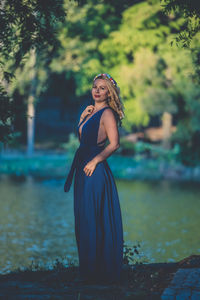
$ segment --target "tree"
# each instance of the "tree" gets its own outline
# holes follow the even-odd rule
[[[164,4],[164,11],[167,16],[176,12],[181,13],[186,21],[186,27],[179,31],[179,32],[175,39],[178,45],[179,45],[190,50],[195,72],[192,77],[192,82],[185,82],[183,79],[181,83],[182,88],[178,88],[179,98],[181,99],[182,107],[179,106],[179,120],[177,132],[174,134],[173,139],[177,141],[181,147],[180,158],[185,164],[194,165],[200,163],[200,129],[199,117],[200,107],[200,96],[199,92],[200,74],[200,42],[199,44],[200,36],[200,7],[198,1],[192,0],[163,0]]]
[[[67,14],[66,23],[62,27],[59,34],[59,40],[61,44],[61,47],[51,65],[52,71],[58,74],[66,73],[66,77],[69,81],[72,77],[76,85],[76,96],[81,96],[87,94],[91,87],[91,81],[96,74],[104,71],[104,67],[102,63],[102,54],[98,47],[101,44],[102,40],[107,39],[109,35],[112,31],[117,30],[121,20],[121,15],[123,11],[134,3],[134,1],[127,0],[123,1],[108,1],[104,0],[100,1],[88,0],[90,1],[79,1],[78,3],[74,2],[70,7]]]
[[[185,88],[187,85],[192,91],[192,85],[196,91],[196,84],[194,79],[195,73],[195,68],[190,51],[171,44],[176,35],[185,25],[185,19],[178,14],[172,14],[168,17],[162,13],[162,8],[157,0],[152,3],[144,1],[129,8],[123,14],[122,23],[119,30],[112,32],[100,45],[100,49],[103,56],[103,63],[110,70],[114,77],[118,78],[125,104],[126,119],[124,121],[124,126],[130,131],[134,125],[138,126],[140,125],[147,126],[151,115],[158,115],[163,120],[163,116],[168,116],[168,121],[161,124],[168,124],[168,128],[164,128],[164,132],[170,132],[170,120],[172,119],[168,114],[177,115],[181,120],[181,112],[180,103],[185,103],[186,99]],[[164,144],[168,146],[169,134],[167,134]],[[181,95],[177,91],[179,86],[182,86]],[[189,99],[195,102],[196,100]]]
[[[164,9],[164,12],[168,15],[171,13],[177,12],[182,15],[185,19],[186,21],[186,25],[182,32],[182,30],[181,30],[176,38],[177,43],[178,42],[182,42],[182,46],[185,47],[189,47],[192,39],[198,33],[200,29],[200,7],[198,1],[194,0],[162,0]]]
[[[0,63],[1,67],[1,73],[0,84],[1,98],[0,133],[1,141],[5,142],[12,138],[14,131],[13,125],[14,113],[14,103],[9,93],[8,86],[14,75],[16,69],[23,67],[29,52],[34,48],[37,56],[42,53],[46,53],[48,58],[46,61],[47,65],[48,65],[59,44],[56,36],[57,22],[63,22],[66,13],[63,7],[63,1],[59,0],[55,1],[51,0],[44,1],[40,0],[35,1],[15,0],[5,0],[1,2],[1,16],[0,23],[1,29],[0,33],[1,53],[1,59]]]
[[[74,78],[76,85],[76,95],[81,96],[87,94],[91,87],[91,80],[96,73],[107,72],[112,74],[119,84],[125,105],[125,113],[126,117],[123,121],[124,127],[130,132],[134,126],[147,126],[151,116],[155,115],[159,116],[165,133],[164,145],[169,148],[169,139],[171,132],[172,115],[176,115],[180,123],[181,117],[181,103],[185,103],[186,97],[184,86],[187,85],[196,89],[194,79],[194,65],[191,52],[187,49],[183,49],[172,43],[178,33],[184,29],[187,23],[181,13],[164,14],[159,0],[153,1],[141,1],[123,10],[116,14],[115,7],[103,1],[99,4],[92,1],[84,2],[81,7],[75,5],[70,7],[68,22],[61,31],[59,37],[62,47],[51,65],[53,71],[59,73],[66,72],[66,76],[70,76]],[[182,95],[177,91],[182,84]]]

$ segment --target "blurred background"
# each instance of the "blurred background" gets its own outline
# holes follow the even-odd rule
[[[5,273],[19,267],[26,267],[35,261],[47,267],[57,258],[62,258],[67,265],[71,259],[77,261],[77,253],[74,230],[73,199],[73,189],[64,194],[63,185],[75,152],[79,144],[76,130],[80,115],[87,105],[94,104],[91,95],[92,80],[97,73],[110,73],[120,86],[125,116],[119,129],[120,137],[120,147],[112,156],[107,159],[115,177],[120,199],[123,221],[125,242],[129,245],[140,243],[138,260],[150,262],[177,261],[189,255],[200,253],[199,237],[200,213],[200,87],[199,83],[200,57],[199,9],[195,1],[161,1],[157,0],[113,1],[74,1],[64,0],[32,1],[6,0],[1,5],[1,28],[0,131],[0,235],[1,242],[0,254],[0,272]]]

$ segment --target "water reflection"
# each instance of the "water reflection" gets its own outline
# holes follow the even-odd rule
[[[78,259],[74,229],[73,196],[73,189],[68,193],[63,192],[64,180],[58,179],[40,180],[29,176],[16,181],[13,177],[1,176],[0,181],[0,240],[1,244],[0,251],[0,265],[1,273],[5,273],[19,266],[29,266],[32,261],[39,261],[48,266],[58,258],[65,258],[66,263],[72,257],[78,264]],[[164,181],[155,182],[125,181],[116,181],[119,193],[123,220],[124,238],[126,243],[132,245],[139,241],[142,247],[141,249],[151,262],[170,261],[176,261],[189,255],[200,253],[199,239],[200,207],[200,190],[197,184],[187,183],[175,183]]]

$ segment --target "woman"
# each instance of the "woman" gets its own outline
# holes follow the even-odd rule
[[[115,80],[108,74],[99,74],[93,79],[92,95],[94,102],[94,106],[90,105],[82,112],[77,129],[80,145],[75,154],[71,168],[64,186],[64,192],[69,191],[72,181],[74,171],[76,170],[74,184],[74,200],[75,232],[79,258],[79,267],[81,279],[98,282],[111,283],[115,283],[120,281],[123,261],[123,231],[120,206],[116,185],[110,168],[106,160],[119,146],[118,121],[121,126],[121,119],[124,117],[123,108],[119,95],[119,89]],[[108,137],[109,143],[105,148],[105,143]]]

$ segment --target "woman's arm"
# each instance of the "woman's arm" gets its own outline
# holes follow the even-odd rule
[[[102,121],[110,143],[107,146],[104,150],[97,155],[90,161],[88,162],[84,168],[84,172],[88,175],[91,176],[95,169],[97,164],[102,161],[106,159],[108,157],[120,147],[119,140],[119,136],[117,124],[114,114],[110,109],[103,111],[102,117]]]
[[[105,130],[110,143],[109,143],[105,149],[92,159],[97,163],[98,163],[106,159],[107,158],[120,147],[119,138],[119,136],[117,124],[114,114],[109,108],[107,111],[106,109],[102,116],[102,119]]]

